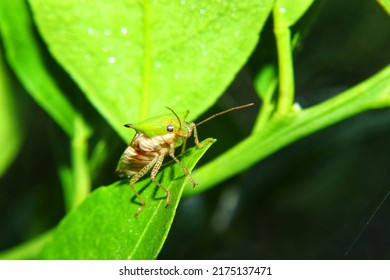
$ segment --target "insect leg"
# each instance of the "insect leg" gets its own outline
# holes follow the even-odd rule
[[[193,133],[196,146],[201,147],[208,143],[214,142],[211,140],[209,140],[203,143],[200,143],[198,136],[197,129],[195,125],[193,128]]]
[[[199,140],[196,126],[193,127],[194,138],[196,146],[199,146],[200,144]]]
[[[174,154],[175,150],[173,145],[169,151],[169,154],[182,169],[185,173],[191,182],[194,188],[197,184],[193,179],[190,172],[188,170]]]
[[[153,182],[165,192],[167,196],[165,204],[165,208],[166,207],[169,205],[170,199],[170,194],[169,190],[164,187],[155,179],[157,174],[160,169],[164,159],[167,149],[161,149],[160,153],[156,158],[156,162],[151,172],[151,176],[150,176]]]
[[[150,170],[156,163],[158,159],[158,156],[157,156],[145,166],[132,177],[129,183],[130,186],[132,190],[135,194],[139,201],[140,201],[141,205],[136,212],[135,214],[136,218],[143,209],[145,205],[145,202],[139,194],[135,187],[134,188],[134,184]]]
[[[186,142],[187,138],[184,138],[183,141],[181,150],[181,154],[183,154],[185,152],[186,148]]]

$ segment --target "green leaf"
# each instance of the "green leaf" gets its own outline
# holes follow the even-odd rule
[[[265,65],[259,72],[255,78],[254,84],[255,86],[256,91],[259,96],[263,101],[271,98],[273,93],[274,93],[277,83],[278,78],[277,75],[277,70],[275,66],[276,65],[268,64],[270,65]]]
[[[150,179],[142,180],[135,185],[146,203],[144,210],[135,219],[134,215],[139,206],[138,201],[134,199],[134,195],[127,182],[116,183],[106,187],[102,187],[94,191],[83,203],[68,214],[61,222],[55,232],[53,238],[44,249],[43,254],[44,259],[155,259],[162,247],[172,223],[187,177],[178,165],[172,162],[167,164],[159,174],[156,179],[171,192],[171,200],[169,206],[165,209],[165,193],[155,187]],[[192,170],[196,163],[211,145],[213,141],[205,143],[204,147],[194,147],[188,150],[184,155],[179,158],[188,169]]]
[[[52,76],[51,70],[47,67],[47,62],[42,54],[41,45],[35,34],[34,27],[28,9],[24,0],[2,0],[0,7],[0,19],[1,37],[4,43],[7,58],[9,63],[22,83],[29,93],[36,101],[63,129],[69,135],[73,135],[73,128],[76,112],[63,93],[55,80]]]
[[[39,259],[41,253],[46,243],[51,239],[52,231],[50,230],[39,235],[29,240],[10,249],[0,252],[0,260],[32,260]]]
[[[390,16],[390,0],[377,0],[377,1]]]
[[[84,91],[90,101],[124,139],[128,139],[128,133],[121,128],[123,123],[140,121],[148,117],[160,114],[163,107],[168,106],[180,111],[190,109],[192,113],[191,118],[198,116],[216,101],[248,58],[257,43],[260,31],[272,8],[273,0],[264,0],[230,1],[226,0],[178,1],[154,1],[150,0],[138,1],[87,1],[69,0],[65,1],[49,0],[31,0],[32,9],[39,28],[52,53]]]
[[[275,65],[269,64],[271,65],[265,65],[259,72],[255,78],[254,84],[256,91],[258,95],[262,100],[262,107],[257,119],[253,132],[259,131],[263,129],[274,111],[275,107],[275,103],[273,99],[277,86],[278,82],[277,70]]]

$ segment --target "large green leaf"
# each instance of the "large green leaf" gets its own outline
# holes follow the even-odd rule
[[[138,201],[134,199],[134,195],[127,182],[116,183],[107,187],[102,187],[93,192],[83,203],[64,218],[56,230],[52,239],[44,249],[43,255],[44,259],[155,259],[162,247],[172,223],[187,177],[179,166],[174,163],[168,163],[158,175],[157,180],[170,190],[171,194],[170,206],[165,207],[165,193],[155,187],[150,179],[141,180],[136,186],[147,205],[137,218],[133,216],[139,207]],[[180,158],[182,163],[191,171],[196,164],[213,142],[204,142],[204,147],[192,147]]]
[[[70,137],[73,133],[73,127],[77,113],[65,96],[50,70],[41,48],[42,46],[36,35],[32,20],[27,5],[24,0],[2,0],[0,7],[0,24],[1,38],[3,41],[7,59],[10,65],[21,82],[28,92],[36,101],[64,130]]]
[[[91,1],[69,0],[65,1],[49,0],[30,0],[38,26],[53,55],[71,75],[94,105],[124,139],[129,136],[120,126],[128,121],[137,122],[150,116],[159,114],[164,106],[170,106],[177,110],[191,109],[193,119],[213,104],[248,58],[257,43],[260,31],[272,7],[273,0],[242,0],[156,1],[149,0],[139,1]]]
[[[389,15],[390,13],[390,0],[377,0],[377,1],[383,8]]]

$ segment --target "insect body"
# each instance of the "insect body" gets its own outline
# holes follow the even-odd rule
[[[168,108],[172,113],[158,116],[148,119],[137,124],[125,124],[125,127],[132,128],[136,131],[136,134],[120,158],[116,171],[119,176],[131,178],[129,184],[141,204],[135,215],[136,217],[141,212],[145,205],[145,203],[133,185],[148,172],[151,170],[150,177],[153,182],[166,193],[166,197],[165,206],[168,207],[170,200],[170,192],[156,180],[156,176],[160,169],[165,157],[168,155],[180,166],[195,188],[196,184],[187,168],[183,165],[175,155],[175,148],[181,146],[185,147],[186,140],[191,137],[193,131],[196,146],[200,146],[196,127],[201,124],[219,115],[235,110],[254,105],[252,103],[241,106],[232,108],[212,116],[197,124],[193,122],[189,123],[185,121],[189,111],[176,114],[172,109]]]

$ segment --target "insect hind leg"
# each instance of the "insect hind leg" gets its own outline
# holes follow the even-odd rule
[[[130,184],[130,186],[135,195],[139,201],[140,201],[141,205],[137,210],[135,213],[135,216],[136,218],[143,209],[145,205],[145,202],[139,194],[135,187],[133,186],[135,185]]]
[[[162,149],[160,153],[156,159],[156,162],[151,172],[151,176],[150,177],[153,182],[161,189],[166,193],[166,197],[165,206],[166,207],[169,205],[170,199],[171,198],[170,191],[167,189],[160,183],[155,179],[157,174],[161,167],[162,163],[163,163],[166,152],[166,149]]]
[[[135,217],[137,217],[141,211],[142,211],[145,206],[145,202],[140,195],[134,186],[134,184],[148,172],[156,163],[158,159],[158,157],[156,157],[133,176],[130,180],[129,184],[132,190],[139,201],[140,201],[141,205],[137,210],[135,214]]]

